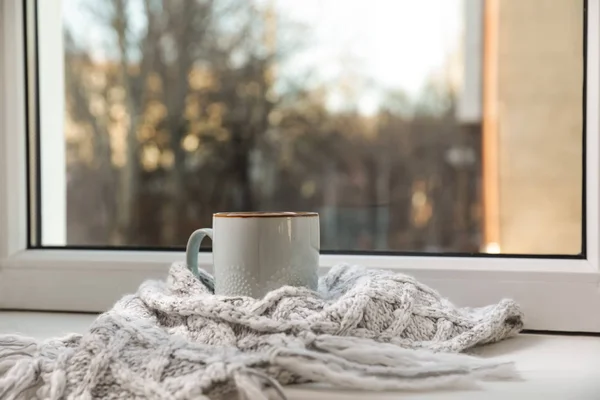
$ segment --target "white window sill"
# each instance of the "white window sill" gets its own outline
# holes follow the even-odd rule
[[[424,399],[468,400],[473,399],[516,399],[520,398],[535,399],[569,399],[580,400],[600,398],[600,337],[539,335],[531,335],[527,334],[496,344],[481,348],[476,352],[485,357],[498,357],[502,359],[515,361],[517,366],[523,377],[522,381],[484,383],[481,390],[461,391],[446,391],[415,393],[369,393],[368,397],[373,400],[394,399],[400,398],[413,400]],[[78,314],[31,312],[0,312],[0,333],[18,333],[42,339],[62,335],[73,332],[83,332],[96,316],[92,314]],[[338,400],[365,399],[365,393],[349,392],[308,385],[288,388],[287,393],[290,399],[315,399]]]

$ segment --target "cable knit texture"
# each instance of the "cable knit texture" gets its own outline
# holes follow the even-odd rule
[[[142,284],[136,294],[125,296],[109,311],[99,316],[86,333],[41,342],[18,336],[0,336],[0,399],[34,398],[49,399],[186,399],[219,398],[238,395],[243,399],[266,399],[270,396],[285,397],[280,385],[310,382],[320,382],[347,389],[376,390],[415,390],[474,386],[479,379],[504,379],[516,376],[512,365],[458,353],[476,346],[501,340],[517,333],[523,326],[521,310],[512,300],[481,308],[457,308],[434,290],[406,275],[345,265],[336,266],[320,279],[318,293],[300,287],[283,287],[271,292],[261,299],[216,296],[212,292],[214,278],[202,270],[199,280],[182,264],[176,263],[171,267],[167,281],[148,281]]]

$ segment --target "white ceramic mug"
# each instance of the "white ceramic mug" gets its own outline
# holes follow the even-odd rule
[[[213,214],[213,229],[198,229],[190,237],[187,245],[186,256],[187,267],[198,277],[198,254],[201,242],[208,235],[213,241],[213,259],[215,283],[215,294],[230,296],[248,296],[258,298],[262,297],[271,290],[284,286],[305,286],[313,290],[317,290],[320,242],[319,223],[319,214],[311,212],[233,212]]]

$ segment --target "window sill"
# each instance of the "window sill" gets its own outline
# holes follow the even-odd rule
[[[503,342],[478,349],[477,353],[484,357],[497,357],[501,359],[515,361],[524,381],[498,382],[487,382],[482,385],[481,390],[461,391],[444,391],[402,394],[402,398],[411,400],[426,399],[464,400],[485,398],[490,399],[525,398],[532,399],[575,399],[579,400],[598,399],[600,389],[600,337],[540,335],[526,334]],[[0,333],[19,333],[41,339],[62,335],[73,332],[83,332],[96,316],[91,314],[27,312],[0,312]],[[287,388],[287,393],[290,399],[309,399],[318,398],[332,400],[341,400],[364,399],[364,393],[337,390],[313,385],[304,385]],[[386,393],[369,393],[369,397],[374,400],[396,399],[399,395],[396,391]]]
[[[478,307],[496,303],[503,298],[511,298],[521,306],[526,316],[526,329],[551,331],[600,332],[600,293],[598,289],[600,275],[595,263],[584,259],[571,260],[557,259],[515,258],[389,256],[366,256],[324,255],[320,258],[323,273],[329,267],[342,262],[404,273],[435,289],[458,306]],[[109,308],[126,293],[134,293],[142,282],[149,279],[164,279],[170,263],[186,258],[182,252],[122,251],[112,250],[44,250],[22,250],[3,260],[0,254],[0,309],[76,312],[99,312]],[[200,253],[200,267],[212,272],[212,253]],[[556,302],[556,294],[561,293],[561,303]]]

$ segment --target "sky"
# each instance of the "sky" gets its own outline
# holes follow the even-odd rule
[[[403,91],[412,97],[416,96],[431,76],[439,73],[452,54],[458,51],[463,32],[463,0],[253,0],[260,3],[271,2],[280,14],[286,17],[280,23],[290,20],[300,23],[306,28],[305,46],[281,68],[288,76],[309,71],[321,81],[350,81],[360,93],[357,99],[360,108],[367,113],[377,107],[380,100],[379,92],[371,87]],[[102,58],[106,44],[106,32],[99,21],[94,21],[82,8],[83,0],[63,0],[63,19],[75,31],[77,38],[88,44],[98,58]],[[129,0],[131,13],[139,26],[143,26],[142,18],[136,20],[135,15],[140,13],[136,0]],[[344,93],[334,93],[329,100],[332,107],[343,100]]]
[[[416,92],[430,73],[442,67],[449,54],[457,49],[463,28],[463,9],[462,0],[275,0],[279,9],[308,25],[312,33],[310,53],[302,56],[325,62],[325,71],[342,68],[338,60],[344,57],[359,63],[361,68],[376,81],[389,86],[402,88],[409,92]]]

